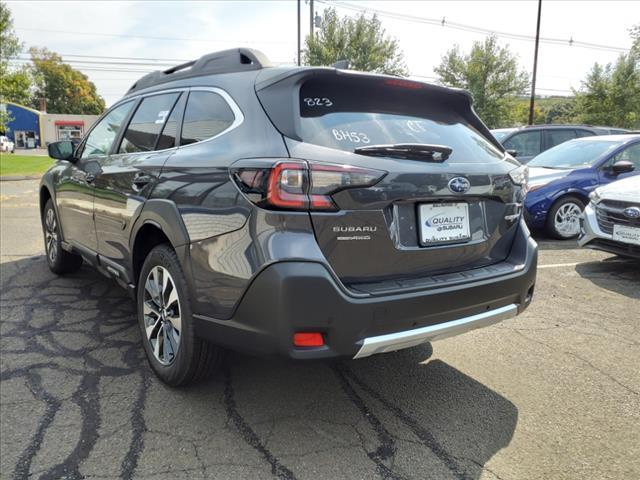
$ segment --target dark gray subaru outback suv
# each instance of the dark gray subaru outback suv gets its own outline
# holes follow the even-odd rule
[[[98,120],[79,145],[59,141],[49,146],[50,156],[59,160],[44,176],[39,194],[48,265],[57,274],[72,272],[85,260],[135,295],[144,348],[155,372],[166,383],[179,386],[203,376],[219,360],[222,347],[258,354],[282,354],[299,360],[344,356],[357,358],[400,349],[494,323],[522,312],[532,299],[536,275],[537,248],[522,219],[522,203],[526,188],[526,168],[508,156],[472,110],[470,96],[465,92],[394,77],[324,68],[272,67],[262,53],[253,50],[237,49],[207,55],[196,61],[143,77]]]

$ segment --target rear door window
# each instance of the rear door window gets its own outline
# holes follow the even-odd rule
[[[546,131],[546,138],[547,136],[546,145],[547,149],[551,148],[572,139],[576,138],[575,130],[571,129],[551,129]]]
[[[119,153],[131,153],[149,151],[154,151],[158,137],[180,93],[172,93],[149,96],[143,99],[132,118],[120,144]]]
[[[203,91],[193,91],[189,95],[183,122],[181,136],[181,145],[186,145],[207,139],[215,136],[221,133],[227,129],[233,124],[235,117],[230,107],[224,99],[219,95],[213,92]]]
[[[512,149],[517,151],[517,156],[535,156],[539,154],[541,150],[541,130],[533,130],[531,131],[525,131],[517,133],[504,142],[504,147],[510,150]]]
[[[182,94],[181,96],[174,106],[164,126],[157,143],[156,150],[163,150],[176,146],[176,139],[178,128],[178,123],[184,109],[186,94]]]
[[[596,135],[591,131],[582,129],[577,129],[576,132],[577,138],[579,138],[592,136]]]
[[[300,90],[299,105],[300,111],[299,134],[304,142],[345,151],[353,151],[357,148],[370,145],[382,145],[402,143],[413,143],[448,146],[453,150],[448,163],[467,163],[495,161],[503,159],[504,155],[499,149],[469,123],[443,96],[438,99],[432,94],[427,98],[418,83],[416,87],[401,88],[355,80],[313,78],[306,81]],[[395,79],[387,81],[401,82]]]

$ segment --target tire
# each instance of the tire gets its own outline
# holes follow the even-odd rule
[[[547,233],[554,238],[562,240],[575,238],[580,234],[579,219],[579,215],[584,211],[585,203],[578,197],[570,195],[561,198],[554,203],[547,216],[546,227]]]
[[[53,273],[60,275],[76,272],[82,265],[83,261],[81,256],[63,250],[60,229],[60,224],[51,199],[46,202],[41,218],[45,245],[45,250],[48,266]]]
[[[222,349],[196,337],[192,315],[191,302],[188,286],[175,251],[168,244],[161,244],[152,249],[144,261],[138,281],[137,296],[138,321],[140,328],[144,350],[151,367],[160,380],[169,385],[175,387],[197,382],[209,376],[222,361]],[[163,291],[164,295],[157,295],[157,291]]]

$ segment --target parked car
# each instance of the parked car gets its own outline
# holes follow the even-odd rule
[[[525,217],[532,228],[545,228],[551,236],[561,239],[575,238],[579,233],[579,218],[588,200],[589,194],[599,186],[640,173],[640,135],[614,135],[608,136],[589,137],[569,141],[540,154],[529,163],[529,190],[525,199]]]
[[[621,134],[627,131],[623,129],[606,127],[596,127],[588,125],[537,125],[514,128],[496,129],[491,131],[504,147],[522,163],[526,163],[540,153],[571,139],[600,135]]]
[[[586,207],[581,220],[581,230],[578,242],[580,246],[601,250],[627,257],[640,259],[640,174],[632,177],[623,179],[595,189],[590,195],[590,202]]]
[[[136,298],[143,346],[153,370],[166,383],[177,386],[199,378],[219,360],[222,347],[260,354],[280,354],[301,360],[344,356],[358,358],[408,347],[494,323],[522,312],[531,302],[536,278],[537,246],[523,222],[521,207],[526,187],[526,169],[510,157],[473,112],[469,93],[390,76],[325,68],[271,67],[263,54],[246,48],[209,54],[196,61],[143,77],[97,121],[77,148],[67,141],[50,144],[48,153],[58,161],[42,178],[40,200],[47,261],[53,273],[75,272],[84,260],[128,289]]]
[[[14,142],[11,141],[8,137],[4,136],[0,136],[0,152],[8,152],[15,153],[15,147]]]

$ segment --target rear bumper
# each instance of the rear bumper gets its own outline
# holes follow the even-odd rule
[[[598,224],[596,212],[593,203],[589,203],[585,208],[580,220],[580,225],[581,229],[578,241],[579,246],[603,251],[632,258],[640,259],[640,246],[634,245],[613,240],[613,235],[603,231]]]
[[[272,264],[257,275],[245,294],[231,319],[225,321],[196,315],[196,330],[198,335],[220,345],[236,350],[258,354],[278,354],[298,359],[329,358],[339,356],[364,357],[372,354],[409,347],[491,324],[522,312],[530,303],[536,278],[537,248],[526,227],[520,225],[508,262],[512,267],[507,274],[482,278],[470,274],[468,282],[457,282],[453,285],[437,282],[428,288],[382,295],[360,294],[346,289],[323,264],[312,262],[283,262]],[[292,345],[294,332],[322,332],[325,344],[322,348],[297,348]]]

